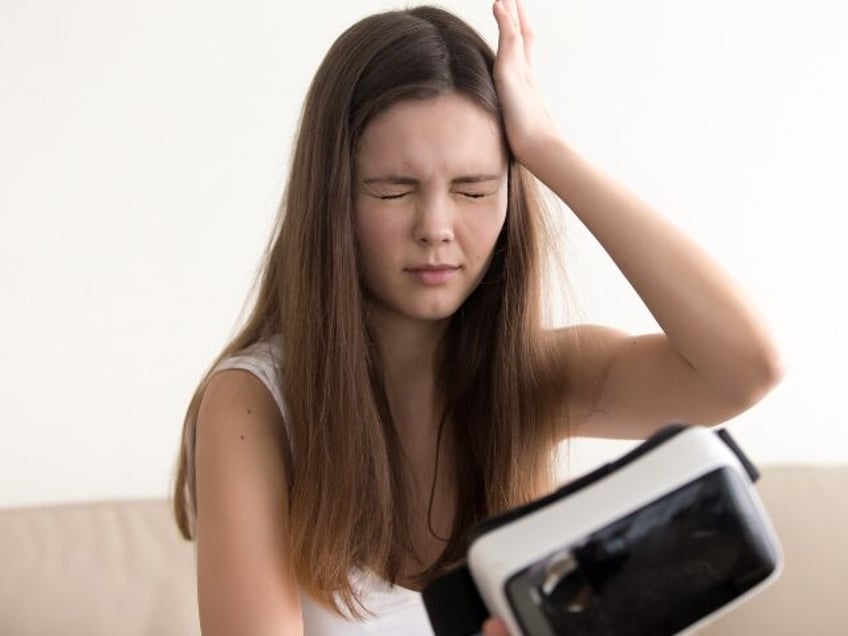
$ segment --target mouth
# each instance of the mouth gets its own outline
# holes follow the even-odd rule
[[[431,271],[437,271],[456,270],[460,267],[456,265],[446,264],[427,264],[419,266],[406,268],[406,271],[414,272]]]
[[[429,264],[420,266],[407,268],[404,270],[411,275],[413,279],[422,284],[428,286],[438,286],[447,283],[461,268],[461,266],[444,264]]]

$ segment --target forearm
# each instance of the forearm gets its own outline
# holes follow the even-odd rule
[[[730,391],[756,391],[759,386],[770,386],[780,373],[778,358],[768,332],[749,303],[732,282],[702,248],[631,193],[585,161],[561,139],[554,138],[535,149],[529,169],[565,202],[605,249],[644,302],[664,331],[673,347],[707,382]]]

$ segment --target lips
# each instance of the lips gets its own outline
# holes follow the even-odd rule
[[[408,268],[405,271],[412,275],[415,281],[428,286],[436,286],[445,284],[459,271],[460,267],[446,264],[428,264],[416,267]]]

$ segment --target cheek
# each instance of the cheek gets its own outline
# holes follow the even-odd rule
[[[400,225],[398,219],[388,216],[380,211],[365,206],[356,210],[355,215],[355,237],[360,255],[360,261],[366,274],[372,274],[380,272],[388,264],[396,260],[398,253],[398,246],[402,244],[402,237],[404,230]]]
[[[489,257],[504,226],[506,217],[506,203],[505,201],[479,214],[471,215],[466,224],[466,230],[475,256],[481,260]]]
[[[375,210],[370,209],[366,206],[358,206],[355,212],[355,224],[356,238],[358,245],[363,252],[365,257],[376,248],[387,242],[387,229],[385,224]]]

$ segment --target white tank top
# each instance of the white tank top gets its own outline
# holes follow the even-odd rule
[[[362,591],[361,598],[364,606],[374,615],[361,621],[343,618],[326,608],[301,591],[301,603],[305,636],[358,636],[375,635],[432,636],[433,634],[420,593],[403,587],[392,585],[372,573],[357,570],[351,574],[354,585]],[[288,414],[281,390],[280,371],[282,352],[278,345],[265,342],[259,342],[224,360],[215,367],[214,371],[229,369],[240,369],[250,372],[260,380],[272,395],[282,414],[285,421],[289,421]]]

